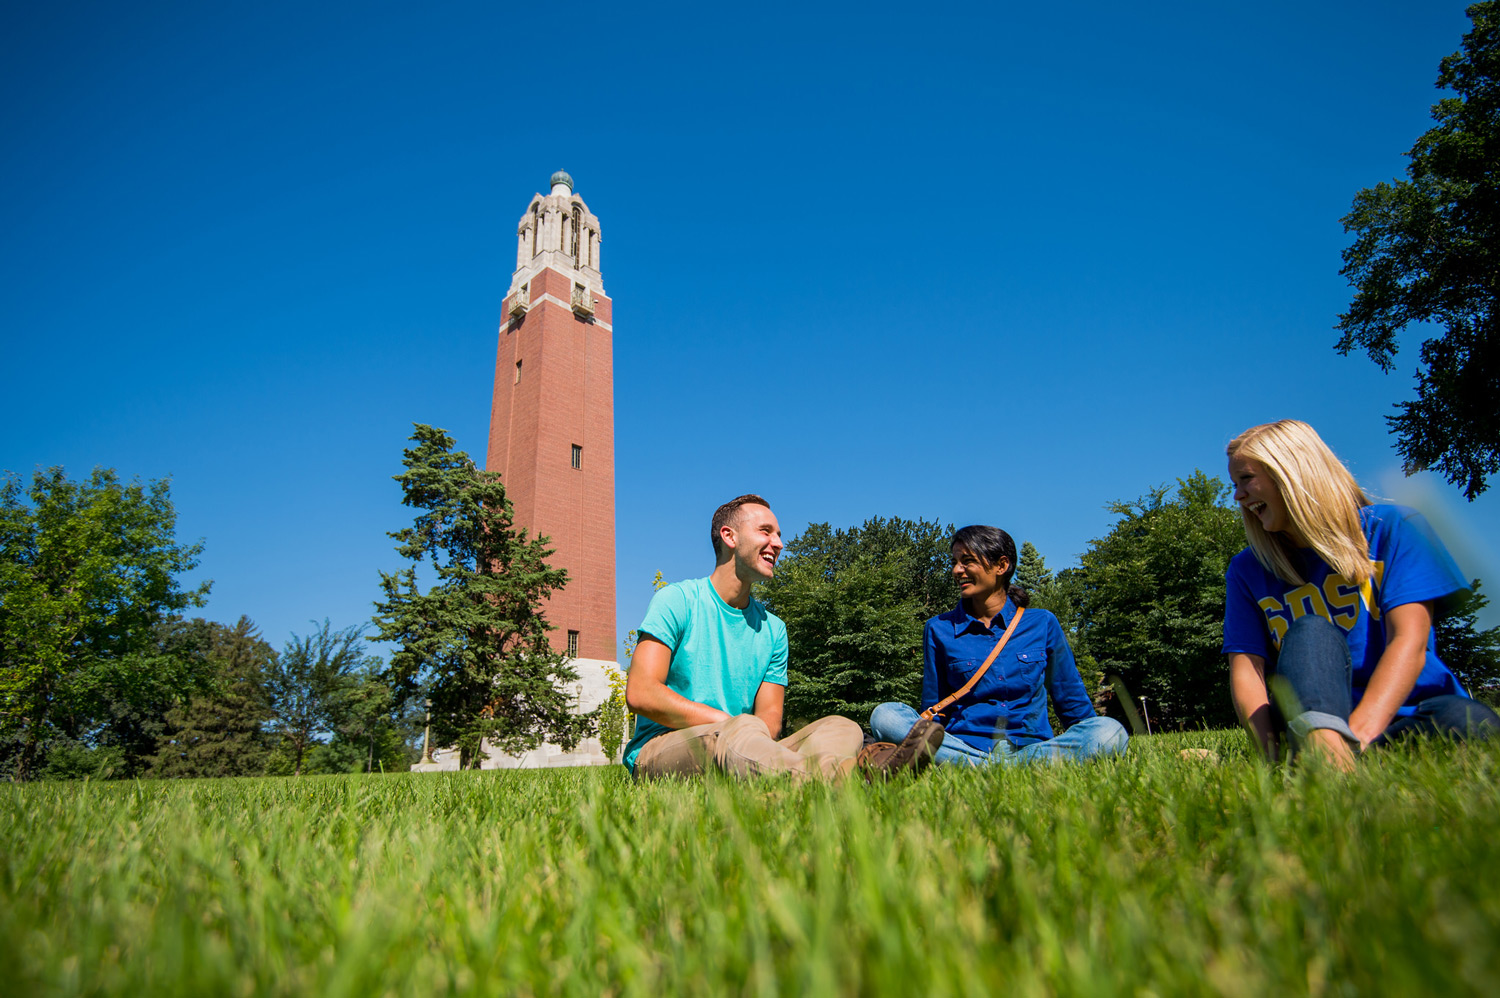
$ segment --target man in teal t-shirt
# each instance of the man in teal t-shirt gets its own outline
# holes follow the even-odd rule
[[[772,577],[783,545],[778,522],[764,498],[746,494],[718,508],[710,525],[717,564],[711,576],[673,584],[656,593],[648,609],[628,671],[626,703],[641,718],[622,761],[637,776],[689,775],[715,768],[740,776],[787,772],[800,776],[839,779],[851,772],[864,742],[861,727],[847,718],[832,716],[810,723],[785,739],[777,740],[782,724],[788,653],[785,624],[751,596],[753,582]]]

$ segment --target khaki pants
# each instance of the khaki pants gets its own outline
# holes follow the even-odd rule
[[[700,774],[712,767],[742,778],[787,772],[802,778],[841,779],[850,772],[864,741],[861,726],[846,718],[833,715],[814,721],[784,739],[774,741],[766,724],[754,715],[742,714],[717,722],[667,732],[648,741],[637,755],[635,773],[639,777]]]

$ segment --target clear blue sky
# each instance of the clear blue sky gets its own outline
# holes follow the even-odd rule
[[[1202,469],[1223,476],[1223,444],[1246,425],[1291,415],[1311,421],[1369,487],[1427,510],[1468,573],[1500,580],[1500,484],[1474,505],[1437,478],[1401,479],[1382,417],[1411,393],[1418,337],[1408,337],[1395,375],[1332,351],[1334,322],[1350,296],[1340,271],[1341,218],[1357,189],[1402,174],[1405,151],[1428,124],[1438,63],[1467,28],[1463,2],[883,5],[386,4],[59,3],[7,6],[0,35],[0,184],[1,467],[21,472],[61,463],[75,477],[100,464],[143,479],[171,476],[181,538],[206,541],[200,575],[215,580],[207,616],[230,622],[247,613],[275,645],[326,616],[338,627],[368,621],[380,571],[400,566],[386,533],[410,521],[392,478],[413,421],[441,425],[483,460],[500,307],[514,263],[514,226],[530,198],[561,167],[602,222],[604,283],[615,303],[619,637],[640,620],[655,570],[677,579],[710,569],[705,523],[719,501],[751,489],[771,497],[789,538],[813,520],[848,527],[874,515],[999,524],[1064,568],[1112,523],[1103,506]]]

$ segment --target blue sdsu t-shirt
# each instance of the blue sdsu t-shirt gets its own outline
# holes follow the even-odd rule
[[[1422,515],[1409,508],[1393,505],[1370,505],[1359,511],[1373,566],[1373,579],[1362,586],[1347,581],[1311,549],[1294,550],[1290,558],[1307,583],[1294,586],[1263,568],[1249,548],[1234,556],[1226,573],[1226,600],[1223,652],[1257,654],[1271,664],[1292,621],[1312,612],[1332,622],[1347,634],[1352,662],[1353,703],[1358,703],[1386,647],[1383,615],[1396,606],[1441,598],[1468,588],[1467,582]],[[1425,666],[1399,714],[1410,714],[1418,702],[1438,695],[1465,694],[1455,677],[1436,655],[1434,633],[1429,633]]]

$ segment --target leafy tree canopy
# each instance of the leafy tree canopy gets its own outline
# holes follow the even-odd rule
[[[875,517],[856,528],[835,530],[825,523],[812,524],[786,547],[774,577],[762,586],[759,596],[787,625],[790,650],[786,713],[792,723],[837,713],[865,724],[873,707],[884,701],[916,702],[920,694],[922,667],[921,640],[924,620],[953,607],[958,597],[949,574],[951,528],[923,520]]]
[[[1135,697],[1148,696],[1154,715],[1178,723],[1224,726],[1236,723],[1229,697],[1227,668],[1221,652],[1225,573],[1230,559],[1246,545],[1240,514],[1226,502],[1231,489],[1200,470],[1180,482],[1174,496],[1165,485],[1132,502],[1115,502],[1106,507],[1120,518],[1105,536],[1091,541],[1079,574],[1079,620],[1087,651],[1105,673],[1119,674]]]
[[[1349,310],[1340,316],[1338,350],[1346,355],[1358,347],[1385,370],[1393,369],[1398,333],[1411,324],[1433,324],[1443,331],[1422,343],[1416,400],[1398,404],[1399,413],[1388,418],[1408,474],[1427,468],[1439,470],[1471,500],[1487,489],[1487,477],[1500,470],[1500,235],[1500,2],[1491,0],[1468,7],[1472,25],[1459,51],[1442,59],[1437,85],[1455,92],[1432,106],[1436,125],[1421,136],[1409,152],[1408,178],[1360,191],[1342,225],[1357,238],[1344,252],[1342,273],[1357,291]]]
[[[0,488],[0,738],[17,743],[16,776],[26,780],[35,774],[43,745],[59,734],[75,739],[91,737],[111,697],[124,697],[127,703],[141,690],[152,691],[150,656],[131,656],[148,648],[157,624],[181,609],[202,604],[210,582],[189,591],[180,590],[176,576],[195,568],[202,544],[175,544],[175,516],[167,481],[121,483],[113,470],[95,469],[86,482],[70,481],[60,467],[34,473],[28,490],[15,474],[7,474]]]
[[[529,537],[516,524],[499,475],[481,471],[443,430],[418,424],[404,453],[405,472],[393,478],[402,485],[403,503],[420,511],[412,526],[392,533],[399,553],[414,564],[394,574],[381,573],[382,599],[376,603],[377,639],[397,644],[388,672],[400,696],[414,690],[420,681],[430,681],[433,737],[438,744],[458,744],[463,766],[478,765],[484,740],[506,752],[526,751],[547,739],[569,749],[593,732],[597,713],[575,714],[570,685],[578,679],[566,656],[551,650],[542,602],[566,583],[566,572],[549,567],[546,537]],[[418,586],[418,565],[436,577],[426,590]]]
[[[318,741],[319,733],[332,731],[349,707],[348,702],[362,684],[357,672],[370,672],[371,664],[361,645],[362,626],[354,626],[335,632],[326,618],[320,628],[305,637],[293,636],[279,656],[269,662],[265,672],[265,688],[271,730],[285,739],[295,763],[293,773],[300,776],[305,752]],[[363,699],[366,694],[362,689],[358,695]]]

